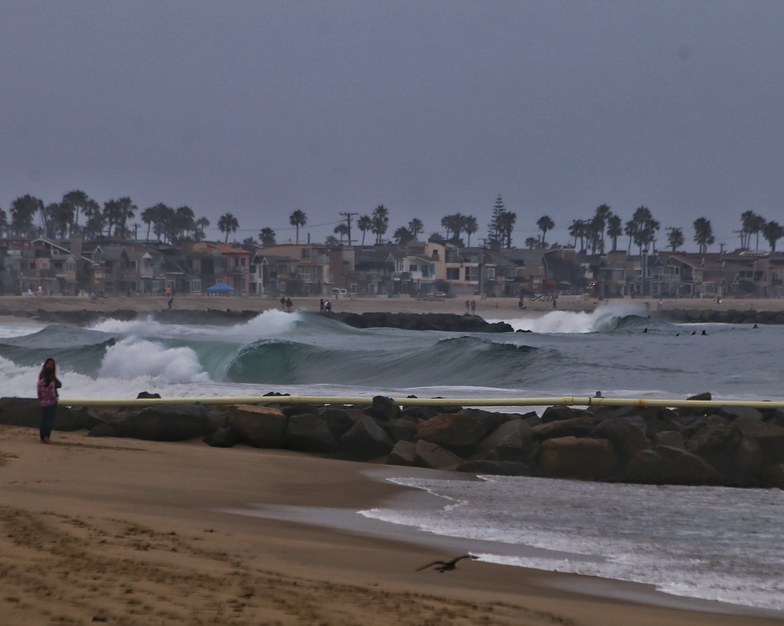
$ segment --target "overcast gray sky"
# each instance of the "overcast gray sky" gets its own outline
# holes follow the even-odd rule
[[[663,225],[658,247],[666,247],[664,226],[683,227],[688,249],[694,249],[692,221],[703,216],[711,220],[718,242],[735,249],[741,211],[752,210],[784,225],[784,1],[602,1],[348,1],[0,0],[0,207],[8,210],[14,198],[29,193],[51,203],[79,188],[100,202],[128,194],[141,210],[160,201],[175,207],[186,205],[215,223],[228,210],[240,219],[239,241],[270,225],[281,243],[295,237],[287,216],[300,208],[309,218],[299,237],[323,242],[344,212],[369,213],[382,202],[390,210],[390,234],[416,216],[424,221],[427,234],[439,230],[442,216],[456,212],[476,215],[481,228],[471,242],[484,238],[497,193],[518,217],[513,243],[522,248],[526,237],[537,235],[536,220],[547,213],[557,224],[547,241],[568,243],[567,226],[606,202],[626,222],[638,206],[646,205]]]

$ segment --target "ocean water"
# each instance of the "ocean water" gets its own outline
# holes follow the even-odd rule
[[[491,397],[589,396],[600,390],[607,397],[679,398],[710,391],[716,399],[784,399],[780,378],[784,327],[740,325],[683,325],[645,318],[644,311],[628,305],[602,308],[591,314],[554,311],[537,318],[487,319],[508,322],[520,332],[503,334],[414,332],[392,329],[353,329],[316,313],[267,311],[246,322],[225,326],[163,324],[152,316],[129,322],[108,318],[84,327],[17,320],[0,321],[0,396],[33,396],[38,369],[46,357],[57,359],[65,398],[134,398],[139,391],[158,392],[164,397],[248,396],[274,391],[305,395]],[[444,506],[369,511],[362,514],[392,524],[471,539],[491,538],[498,544],[550,550],[552,554],[521,555],[510,549],[477,550],[485,560],[651,583],[669,593],[784,611],[784,531],[784,491],[610,485],[525,478],[485,477],[479,481],[410,479],[404,484],[436,494]]]

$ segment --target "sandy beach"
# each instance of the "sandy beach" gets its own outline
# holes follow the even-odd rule
[[[748,625],[784,623],[782,616],[661,594],[648,586],[465,561],[454,572],[414,571],[425,563],[472,551],[472,545],[395,532],[367,534],[361,524],[326,524],[327,511],[343,511],[342,518],[360,518],[352,512],[377,506],[405,490],[382,480],[415,470],[324,459],[296,453],[239,446],[231,449],[212,448],[199,441],[172,443],[86,437],[86,432],[56,432],[53,445],[40,445],[35,430],[0,425],[0,624],[17,626],[103,622],[115,624],[263,624],[300,625],[391,624],[429,625],[480,624],[620,626],[624,625]],[[0,296],[0,315],[27,317],[38,311],[159,311],[166,308],[165,298],[102,298],[94,302],[81,298]],[[406,297],[335,300],[335,310],[464,313],[465,301],[420,301]],[[264,310],[281,306],[274,298],[175,298],[174,307],[183,310]],[[476,313],[487,318],[543,314],[553,306],[538,302],[519,312],[516,299],[478,301]],[[256,517],[232,512],[258,505],[306,506],[304,517]],[[681,309],[687,304],[777,310],[784,301],[676,301]],[[559,300],[560,309],[591,310],[597,303],[587,300]],[[294,307],[318,311],[318,299],[295,299]]]
[[[753,615],[739,608],[664,595],[644,586],[467,561],[454,572],[414,571],[421,565],[470,550],[470,545],[454,547],[366,535],[356,529],[319,527],[319,507],[336,507],[350,511],[373,507],[402,489],[367,475],[381,466],[330,460],[287,452],[249,448],[217,449],[195,442],[177,444],[118,439],[89,439],[84,432],[57,433],[53,445],[40,445],[31,429],[3,426],[0,430],[0,598],[3,625],[111,623],[118,624],[466,624],[680,625],[781,624],[780,616]],[[252,517],[227,512],[254,504],[312,506],[312,524]]]
[[[115,296],[91,300],[85,297],[65,296],[0,296],[0,315],[29,316],[39,311],[106,311],[129,310],[143,312],[168,310],[168,299],[162,296]],[[343,296],[331,300],[334,312],[343,311],[353,313],[375,312],[404,313],[466,313],[466,298],[420,299],[409,297],[366,296],[362,297]],[[281,310],[279,299],[270,297],[214,296],[199,295],[195,296],[175,296],[172,307],[177,310],[198,311],[214,310],[249,311]],[[723,299],[719,304],[711,299],[665,299],[661,301],[661,310],[735,310],[784,311],[784,299]],[[518,298],[474,298],[476,314],[486,319],[537,316],[554,310],[552,301],[525,299],[525,309],[520,310]],[[642,310],[656,311],[660,300],[651,298],[619,298],[600,301],[596,299],[573,296],[560,296],[557,300],[557,311],[592,311],[601,305],[638,307]],[[292,304],[295,310],[319,311],[319,297],[295,297]]]

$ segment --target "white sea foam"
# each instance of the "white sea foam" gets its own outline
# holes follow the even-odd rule
[[[554,310],[538,317],[529,317],[492,320],[487,320],[492,322],[503,321],[508,323],[516,330],[524,330],[539,333],[552,333],[575,334],[595,332],[600,332],[609,329],[609,324],[613,319],[633,315],[643,315],[645,311],[641,305],[629,303],[615,303],[610,305],[600,306],[592,312]]]
[[[784,611],[784,583],[780,575],[784,568],[784,536],[779,523],[784,511],[784,494],[776,490],[667,487],[589,483],[529,478],[495,477],[476,482],[422,479],[406,479],[393,481],[444,497],[442,511],[413,508],[376,509],[362,512],[365,517],[413,527],[442,536],[458,537],[478,542],[472,551],[487,561],[651,584],[667,593]],[[551,551],[548,555],[519,553],[520,545]],[[482,546],[487,542],[498,542],[491,550]],[[498,544],[510,546],[508,550],[496,548]]]
[[[99,376],[124,380],[140,378],[162,379],[167,382],[194,383],[209,381],[209,377],[204,371],[194,350],[187,347],[168,347],[156,342],[129,336],[108,348],[99,371]]]
[[[299,319],[299,314],[268,309],[247,321],[227,326],[187,324],[164,324],[151,318],[127,321],[110,318],[99,320],[89,326],[90,329],[112,334],[127,336],[132,335],[140,337],[185,337],[196,338],[201,336],[220,340],[248,342],[264,337],[274,337],[290,333]]]

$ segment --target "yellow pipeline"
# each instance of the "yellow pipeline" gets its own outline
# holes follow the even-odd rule
[[[561,397],[499,398],[422,398],[392,397],[395,403],[402,406],[521,406],[616,406],[705,408],[727,406],[761,408],[784,408],[784,401],[750,400],[700,400],[588,397],[565,396]],[[61,399],[60,404],[73,407],[88,407],[92,406],[119,407],[197,404],[212,405],[256,404],[321,404],[344,405],[370,405],[373,397],[359,396],[322,396],[288,395],[282,396],[191,397],[185,398],[113,399]]]

